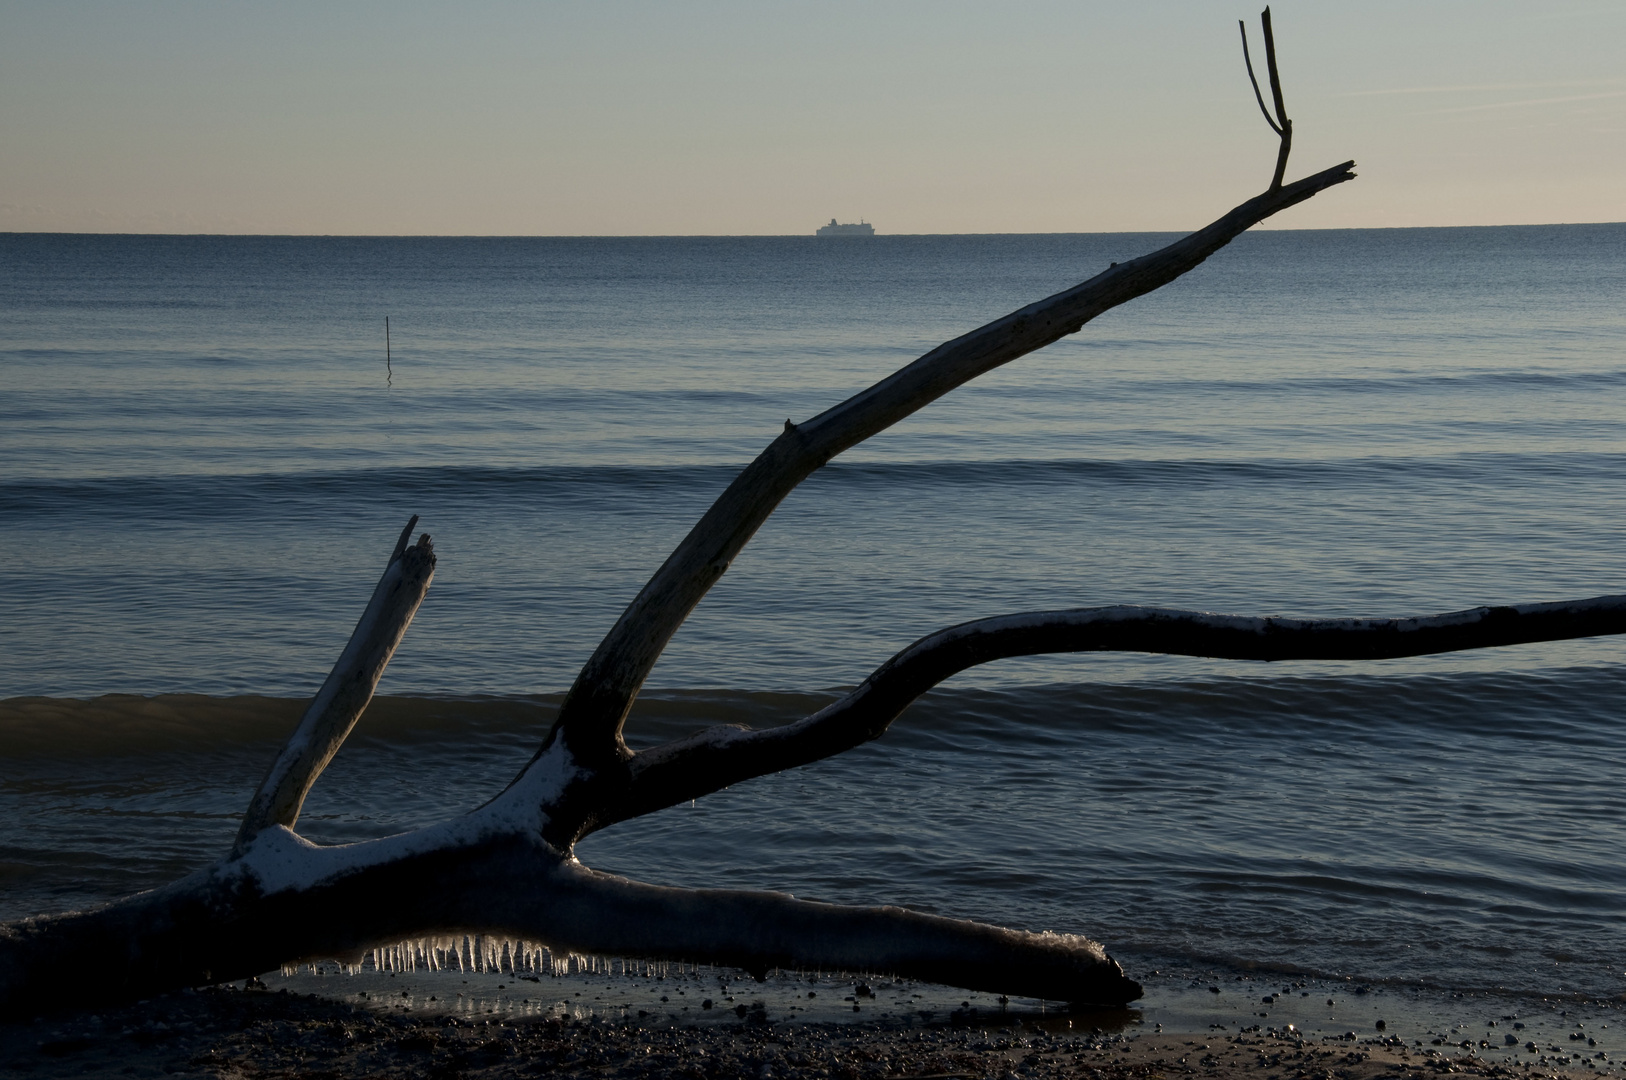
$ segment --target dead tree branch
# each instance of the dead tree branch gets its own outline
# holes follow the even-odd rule
[[[1250,81],[1260,108],[1269,126],[1279,137],[1279,151],[1270,189],[1275,190],[1282,186],[1292,141],[1292,122],[1286,115],[1276,55],[1270,11],[1268,5],[1261,14],[1262,31],[1266,49],[1267,68],[1276,116],[1272,116],[1263,99],[1251,61],[1245,23],[1239,20],[1245,63]]]
[[[1043,654],[1119,651],[1256,661],[1392,659],[1501,646],[1626,633],[1626,594],[1577,601],[1480,608],[1425,618],[1307,620],[1242,617],[1176,610],[1123,606],[1023,613],[971,621],[924,637],[886,662],[851,692],[804,720],[769,729],[722,726],[641,752],[632,759],[629,791],[617,804],[628,819],[685,802],[740,782],[828,758],[879,737],[916,698],[958,672],[1000,659]]]
[[[790,424],[725,490],[619,618],[584,667],[568,693],[544,750],[561,737],[579,759],[610,770],[630,756],[620,732],[634,699],[669,640],[773,510],[802,480],[842,451],[887,428],[969,380],[1077,331],[1096,316],[1178,278],[1260,221],[1355,176],[1351,161],[1248,200],[1205,228],[1151,254],[1119,264],[1070,289],[1020,309],[941,346],[868,389],[801,424]]]
[[[360,718],[432,581],[435,559],[428,533],[410,548],[407,543],[418,518],[415,514],[403,529],[373,595],[336,664],[250,802],[232,850],[238,856],[262,829],[272,824],[293,828],[307,793]]]

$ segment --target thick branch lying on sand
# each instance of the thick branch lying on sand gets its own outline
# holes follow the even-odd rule
[[[368,946],[463,931],[545,942],[559,951],[724,964],[761,974],[773,968],[886,972],[945,984],[1045,998],[1115,1004],[1139,997],[1140,990],[1094,941],[1074,936],[1027,933],[888,907],[851,907],[802,901],[779,893],[661,888],[589,870],[540,842],[534,831],[481,827],[466,821],[459,827],[425,830],[408,849],[382,840],[325,863],[316,879],[289,886],[276,874],[291,862],[308,858],[297,838],[276,826],[260,836],[282,835],[241,862],[220,865],[167,888],[92,913],[29,921],[5,927],[0,1002],[36,1008],[55,997],[78,1003],[245,977],[302,957],[356,957]],[[26,995],[15,976],[27,973]]]

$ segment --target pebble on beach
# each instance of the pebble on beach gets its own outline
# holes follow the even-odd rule
[[[922,1023],[900,1018],[848,1023],[789,1023],[771,1020],[760,1007],[729,1009],[739,1020],[686,1025],[554,1016],[496,1018],[398,1012],[311,995],[223,987],[165,997],[130,1006],[0,1026],[0,1055],[8,1077],[56,1080],[89,1075],[220,1077],[289,1080],[296,1077],[503,1080],[522,1077],[587,1076],[609,1080],[950,1080],[1154,1080],[1194,1074],[1209,1080],[1384,1080],[1457,1073],[1503,1080],[1607,1075],[1607,1066],[1575,1067],[1579,1059],[1546,1058],[1514,1064],[1407,1045],[1404,1039],[1308,1035],[1291,1024],[1276,1028],[1211,1026],[1207,1034],[1151,1031],[1125,1015],[1032,1013],[980,1022]]]

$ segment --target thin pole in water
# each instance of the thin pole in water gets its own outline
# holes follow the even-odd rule
[[[389,318],[387,315],[385,319],[386,327],[386,353],[387,375],[387,381],[392,382],[392,367],[390,341]]]

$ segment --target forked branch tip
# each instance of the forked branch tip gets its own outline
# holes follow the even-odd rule
[[[1270,81],[1275,112],[1273,117],[1270,107],[1266,105],[1251,62],[1245,23],[1239,20],[1246,69],[1259,106],[1268,124],[1281,140],[1277,162],[1270,188],[1273,192],[1282,186],[1292,138],[1292,123],[1286,114],[1276,55],[1270,11],[1268,5],[1260,15],[1266,51],[1267,72]]]

